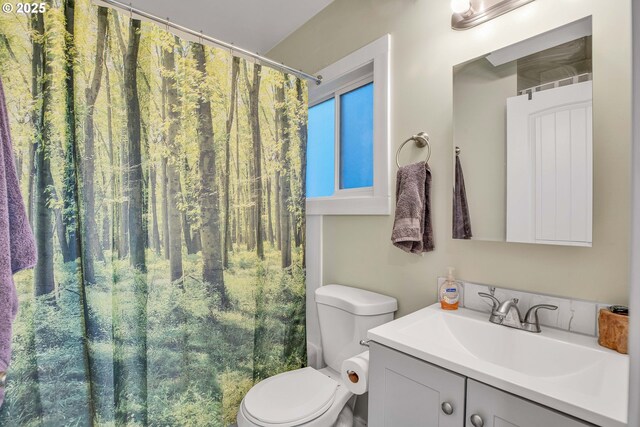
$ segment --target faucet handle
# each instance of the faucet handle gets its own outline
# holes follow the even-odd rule
[[[538,315],[538,310],[543,309],[553,310],[557,310],[558,308],[557,306],[549,304],[538,304],[540,305],[535,305],[530,308],[525,315],[524,326],[526,329],[532,332],[541,332]]]
[[[477,293],[480,297],[487,298],[491,300],[493,305],[492,310],[493,311],[495,312],[497,310],[501,303],[494,295],[488,293],[482,292]]]

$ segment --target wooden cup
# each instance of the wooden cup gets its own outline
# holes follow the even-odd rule
[[[601,346],[612,349],[623,354],[628,354],[628,335],[629,319],[627,315],[616,314],[605,308],[604,308],[599,311],[598,323],[599,327],[599,337],[598,342]]]

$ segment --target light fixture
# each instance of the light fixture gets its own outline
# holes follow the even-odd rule
[[[471,4],[470,0],[451,0],[451,8],[454,14],[466,14],[471,11]]]
[[[451,0],[451,8],[453,12],[451,19],[451,27],[456,30],[463,30],[471,28],[483,23],[531,2],[535,0]]]

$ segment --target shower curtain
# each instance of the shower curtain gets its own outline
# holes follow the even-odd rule
[[[1,426],[225,426],[233,424],[241,398],[254,383],[269,376],[306,365],[304,253],[304,181],[306,133],[306,86],[302,81],[194,41],[183,40],[159,27],[81,0],[48,1],[46,14],[0,13],[0,72],[5,85],[17,166],[40,256],[35,270],[15,276],[21,306],[14,328],[13,354],[0,421]]]

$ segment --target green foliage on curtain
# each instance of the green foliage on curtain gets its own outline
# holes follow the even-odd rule
[[[21,305],[15,325],[13,351],[4,406],[0,410],[0,426],[80,426],[87,425],[226,426],[235,422],[237,408],[246,391],[258,380],[306,364],[304,248],[304,161],[306,138],[306,86],[292,77],[231,56],[227,52],[180,39],[154,25],[130,20],[130,16],[91,5],[89,0],[50,2],[46,14],[29,16],[13,13],[0,15],[0,73],[4,81],[19,176],[41,256],[35,271],[21,273],[15,278]]]

